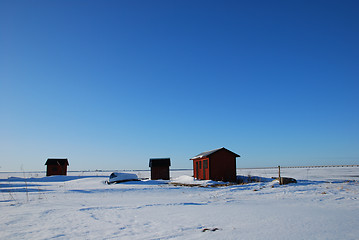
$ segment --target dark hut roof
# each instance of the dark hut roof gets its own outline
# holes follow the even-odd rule
[[[221,148],[220,148],[204,152],[201,153],[197,155],[190,159],[191,160],[198,159],[196,158],[201,158],[209,156],[214,153],[221,150],[225,150],[231,153],[237,157],[239,157],[241,156],[223,147]]]
[[[61,166],[65,165],[69,165],[68,160],[69,159],[58,159],[50,158],[46,161],[45,165],[61,165]]]
[[[156,167],[165,166],[169,166],[171,165],[170,160],[170,158],[151,158],[149,162],[149,167]]]

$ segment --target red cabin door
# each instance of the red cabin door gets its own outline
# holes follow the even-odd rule
[[[196,174],[193,176],[198,179],[199,179],[199,174],[198,161],[196,163]]]
[[[203,161],[203,179],[209,179],[209,169],[208,164],[208,160],[209,159]]]
[[[201,160],[197,161],[196,162],[196,171],[195,178],[199,180],[202,180],[203,178],[203,168],[202,164],[203,165]]]
[[[195,170],[194,177],[199,180],[204,180],[209,179],[209,172],[208,159],[204,160],[200,160],[195,162]]]

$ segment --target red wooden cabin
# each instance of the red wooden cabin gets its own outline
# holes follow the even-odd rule
[[[68,160],[69,159],[52,159],[48,158],[45,164],[46,166],[47,164],[47,171],[46,176],[59,175],[67,175],[67,166],[69,165]]]
[[[170,162],[170,158],[151,158],[149,162],[149,166],[151,169],[151,179],[154,180],[161,179],[165,180],[169,180],[170,178],[169,170]]]
[[[236,182],[236,159],[239,155],[223,147],[218,149],[213,150],[201,153],[190,159],[193,160],[193,169],[195,178],[201,180],[210,180],[219,181]]]

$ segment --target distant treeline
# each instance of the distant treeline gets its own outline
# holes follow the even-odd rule
[[[335,167],[359,167],[359,165],[318,165],[316,166],[280,166],[280,168],[318,168]],[[248,168],[237,168],[240,169],[274,169],[279,167],[277,166],[275,167],[264,167]]]

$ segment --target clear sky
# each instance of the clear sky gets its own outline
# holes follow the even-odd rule
[[[236,1],[114,0],[82,1],[70,0],[36,1],[0,0],[0,171],[45,170],[44,163],[48,157],[69,158],[69,170],[120,169],[148,169],[149,158],[170,157],[174,168],[192,168],[190,158],[204,151],[225,147],[242,156],[237,161],[237,167],[287,166],[329,164],[359,164],[359,1]]]

